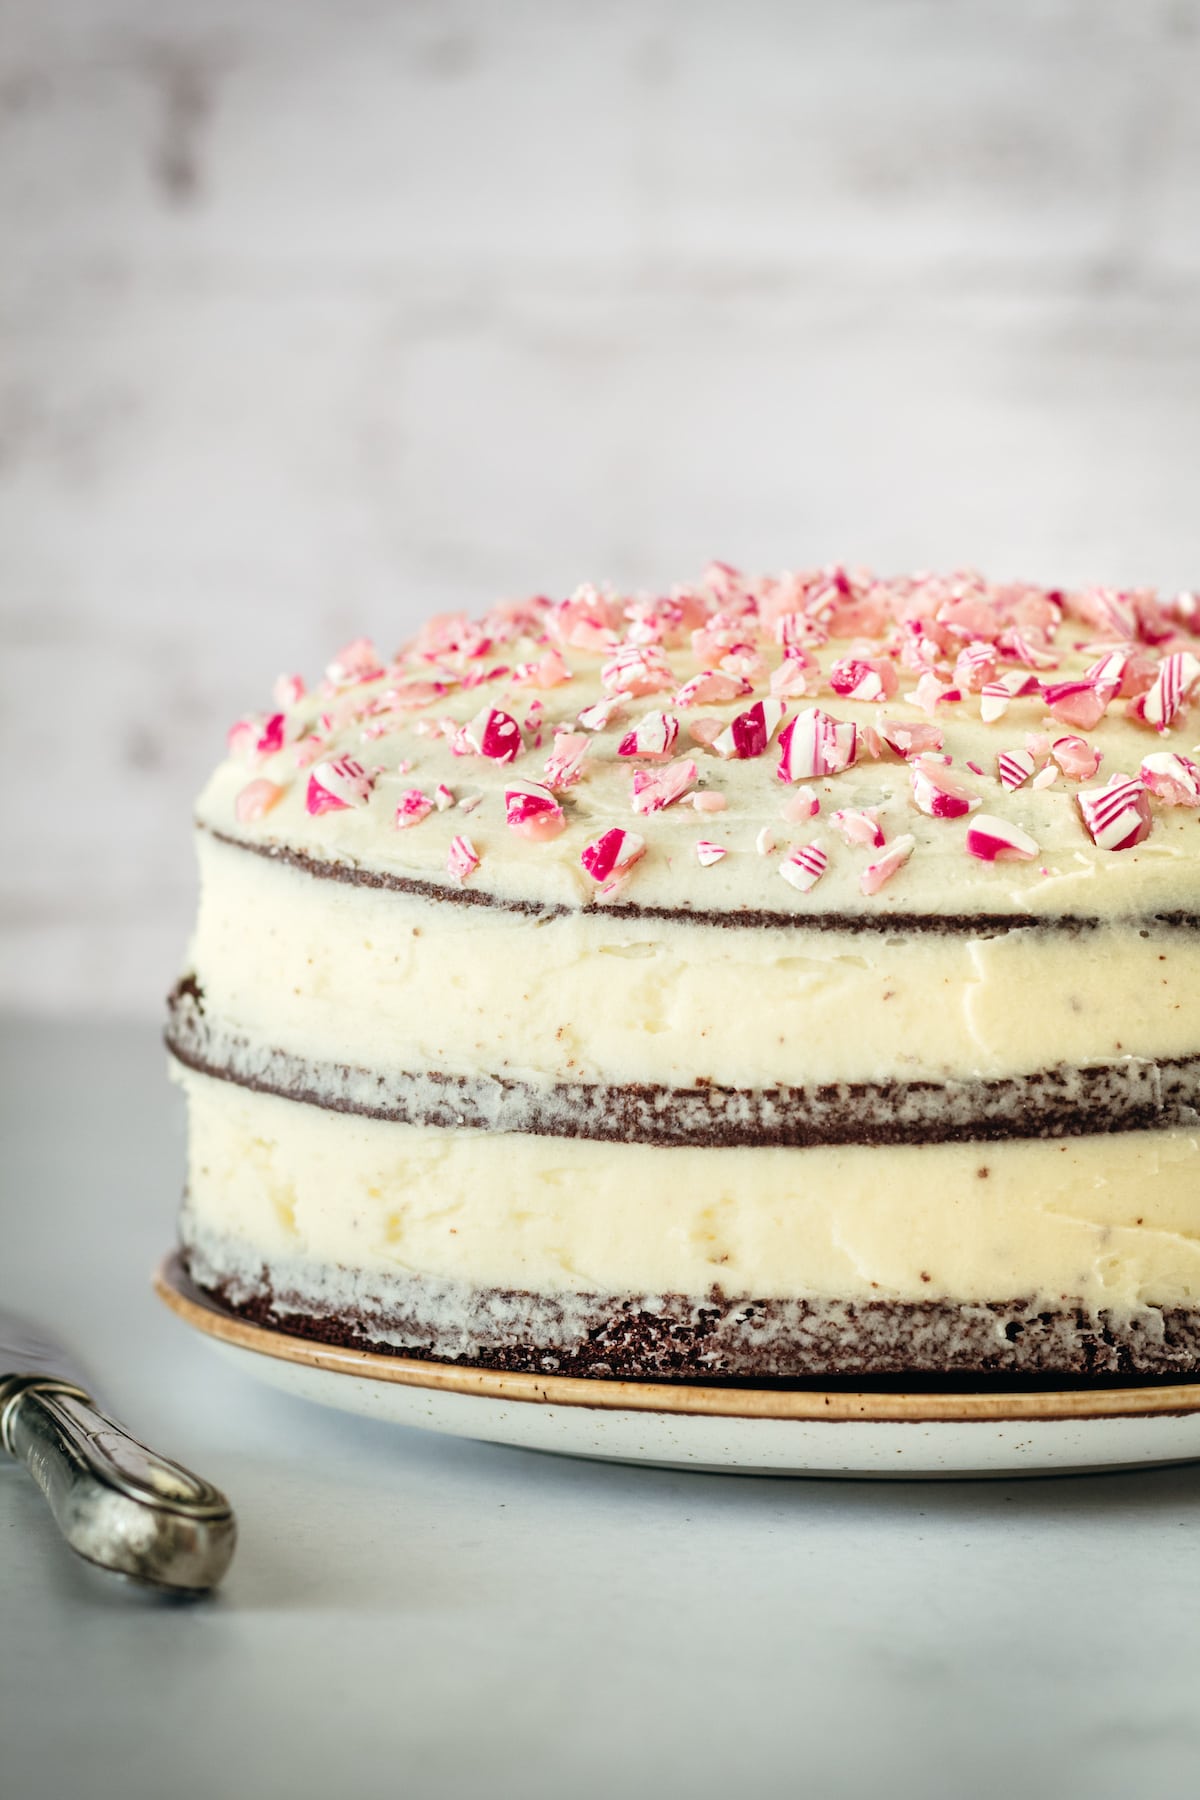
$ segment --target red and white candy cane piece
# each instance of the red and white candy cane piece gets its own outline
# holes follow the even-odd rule
[[[1098,847],[1112,851],[1128,849],[1143,841],[1150,833],[1152,820],[1145,787],[1139,778],[1132,778],[1119,773],[1113,775],[1104,788],[1079,791],[1075,797],[1085,828]]]
[[[820,667],[815,658],[802,649],[792,647],[770,676],[769,685],[771,696],[780,699],[785,699],[816,695],[820,691],[821,677]]]
[[[236,819],[243,823],[259,821],[277,804],[285,791],[283,786],[265,779],[256,779],[245,785],[236,796],[234,807]]]
[[[1151,794],[1164,806],[1200,807],[1200,766],[1184,755],[1172,752],[1158,752],[1143,759],[1139,772],[1140,778]]]
[[[697,860],[702,867],[709,867],[723,859],[727,854],[727,848],[721,844],[708,840],[699,840],[694,847]]]
[[[255,750],[260,757],[273,754],[283,747],[285,740],[286,719],[284,713],[280,711],[270,716],[265,722],[255,745]]]
[[[994,723],[1004,715],[1013,699],[1037,692],[1040,684],[1036,676],[1024,671],[1008,671],[986,682],[980,691],[980,715],[983,723]]]
[[[860,876],[860,889],[864,895],[874,895],[907,863],[915,848],[915,838],[908,833],[895,838],[882,857],[865,868]]]
[[[888,659],[874,659],[851,656],[839,659],[832,664],[829,675],[830,685],[834,692],[845,698],[865,702],[880,702],[896,693],[898,682],[894,665]]]
[[[354,684],[382,673],[378,654],[372,640],[361,636],[344,646],[327,666],[326,673],[328,680],[339,686]]]
[[[814,842],[798,847],[780,862],[778,869],[780,876],[799,892],[810,892],[827,870],[829,857],[819,842]]]
[[[656,645],[624,645],[601,667],[601,681],[606,693],[642,696],[674,687],[675,679],[664,652]]]
[[[997,776],[1002,786],[1011,791],[1021,786],[1033,776],[1036,766],[1033,756],[1027,751],[1017,751],[1007,750],[999,753],[997,757]]]
[[[783,703],[775,698],[757,702],[745,712],[735,717],[731,723],[712,743],[713,752],[726,759],[745,760],[760,757],[766,750],[784,718],[785,710]]]
[[[453,838],[449,847],[446,866],[449,875],[461,885],[466,882],[480,865],[480,857],[473,843],[466,836],[458,835]]]
[[[641,836],[614,826],[583,849],[580,859],[582,866],[591,879],[602,886],[616,878],[626,875],[645,854],[646,842]]]
[[[434,804],[421,790],[413,788],[405,791],[402,795],[395,814],[395,825],[397,829],[408,829],[422,822],[434,809]]]
[[[737,674],[713,670],[704,670],[691,678],[680,687],[673,697],[673,704],[683,710],[702,704],[715,704],[741,697],[752,691],[752,684]]]
[[[848,845],[867,845],[874,848],[882,848],[885,843],[885,835],[878,822],[878,814],[876,808],[866,809],[842,809],[831,814],[831,822],[839,831]]]
[[[352,757],[344,755],[338,758],[317,763],[310,776],[306,794],[306,809],[311,816],[319,816],[328,812],[366,805],[374,784],[374,778]]]
[[[672,715],[661,711],[652,711],[642,716],[634,727],[620,741],[617,752],[622,757],[664,758],[670,756],[679,734],[679,720]]]
[[[968,787],[955,777],[946,766],[934,756],[926,754],[915,758],[909,763],[913,802],[922,813],[935,818],[953,818],[962,816],[978,808],[981,802]]]
[[[484,707],[455,734],[452,747],[456,754],[476,754],[501,764],[510,763],[519,755],[524,746],[520,728],[516,720],[505,711],[492,707]]]
[[[1078,736],[1067,735],[1055,739],[1050,746],[1050,754],[1064,775],[1069,779],[1078,780],[1090,779],[1097,773],[1103,754]]]
[[[982,861],[1013,860],[1031,860],[1039,854],[1039,847],[1030,835],[1010,822],[981,813],[972,819],[967,829],[965,844],[966,852]]]
[[[697,779],[697,764],[689,758],[681,758],[657,770],[639,770],[633,775],[631,805],[636,813],[647,814],[659,811],[679,800]]]
[[[1131,701],[1128,708],[1129,715],[1161,732],[1165,732],[1188,703],[1200,679],[1200,660],[1188,650],[1169,654],[1163,658],[1153,683],[1145,693]]]
[[[576,721],[582,729],[588,732],[598,732],[605,729],[616,718],[620,717],[624,709],[624,695],[616,695],[601,700],[580,711]]]
[[[954,681],[966,692],[980,692],[996,677],[998,654],[994,644],[980,640],[967,643],[959,653],[954,666]]]
[[[781,809],[781,817],[787,822],[798,823],[819,814],[821,810],[821,802],[813,789],[805,785],[797,788],[787,796]]]
[[[572,680],[572,674],[558,650],[550,648],[537,660],[518,664],[513,671],[514,682],[544,690],[548,690]]]
[[[567,823],[563,810],[547,788],[534,783],[512,782],[504,789],[506,824],[519,835],[531,841],[539,842],[548,841],[561,833]]]
[[[589,739],[581,733],[564,732],[555,737],[543,770],[546,784],[553,789],[563,790],[573,786],[581,777],[586,767]]]
[[[1079,726],[1083,730],[1093,729],[1103,717],[1116,689],[1108,683],[1086,678],[1046,685],[1043,689],[1043,702],[1052,716],[1062,722]]]
[[[435,789],[434,796],[434,802],[436,809],[440,812],[450,809],[455,803],[455,797],[451,789],[445,783],[439,783]]]
[[[857,760],[858,732],[852,721],[840,721],[815,707],[800,713],[783,728],[779,735],[780,759],[777,771],[778,780],[790,783],[838,773],[851,766]]]
[[[879,734],[884,743],[893,753],[906,760],[919,755],[942,750],[944,742],[944,730],[935,724],[884,720],[880,720],[878,727]]]
[[[273,685],[273,698],[278,708],[285,709],[297,703],[306,694],[306,687],[303,677],[297,674],[280,674]]]

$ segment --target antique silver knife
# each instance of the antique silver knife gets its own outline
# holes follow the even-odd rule
[[[215,1587],[231,1562],[236,1540],[236,1521],[228,1500],[218,1489],[134,1439],[97,1407],[64,1351],[0,1308],[0,1449],[25,1464],[41,1489],[68,1544],[87,1561],[163,1591],[199,1596]]]

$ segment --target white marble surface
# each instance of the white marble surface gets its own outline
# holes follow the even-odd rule
[[[842,557],[892,567],[970,562],[1036,579],[1197,582],[1194,432],[1200,397],[1200,0],[739,0],[438,0],[0,0],[0,691],[6,855],[0,861],[0,997],[30,1009],[155,1013],[191,912],[188,807],[232,717],[260,701],[280,665],[316,669],[345,637],[364,629],[393,644],[423,611],[602,578],[649,585],[686,577],[714,554],[765,568]]]
[[[508,1800],[729,1800],[729,1795],[803,1793],[820,1800],[1104,1799],[1193,1796],[1200,1767],[1199,1468],[1018,1483],[881,1485],[690,1475],[565,1461],[427,1436],[313,1409],[245,1380],[156,1306],[147,1273],[170,1237],[183,1143],[151,1027],[7,1023],[0,1036],[0,1299],[59,1324],[88,1355],[113,1404],[134,1426],[226,1486],[241,1512],[242,1546],[222,1598],[208,1606],[164,1608],[74,1565],[25,1475],[0,1466],[0,1789],[8,1800],[207,1800],[225,1794],[296,1800],[372,1792]]]

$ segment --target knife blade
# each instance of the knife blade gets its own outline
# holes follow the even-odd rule
[[[229,1502],[219,1489],[172,1460],[152,1450],[99,1409],[71,1355],[41,1330],[0,1308],[0,1449],[25,1465],[41,1489],[67,1542],[83,1559],[154,1589],[195,1596],[214,1589],[230,1564],[236,1541],[236,1520]]]

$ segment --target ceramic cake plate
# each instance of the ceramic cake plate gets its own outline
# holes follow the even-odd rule
[[[1067,1386],[876,1382],[874,1386],[730,1387],[503,1373],[330,1346],[251,1324],[214,1303],[190,1284],[177,1255],[170,1255],[154,1277],[157,1294],[180,1319],[207,1336],[245,1372],[304,1399],[391,1423],[565,1455],[708,1471],[873,1478],[992,1477],[1143,1467],[1200,1458],[1200,1382],[1139,1381]]]

